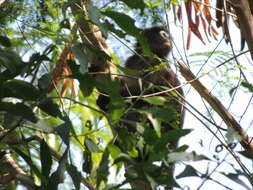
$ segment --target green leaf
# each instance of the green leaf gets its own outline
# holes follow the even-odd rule
[[[34,173],[41,179],[42,179],[42,176],[39,170],[36,166],[35,163],[34,165],[30,157],[19,149],[14,147],[13,148],[13,149],[18,155],[22,157],[25,161],[31,168]]]
[[[134,134],[129,132],[126,127],[115,127],[115,131],[117,132],[118,137],[117,137],[120,143],[120,145],[124,147],[124,150],[129,151],[133,150],[135,145],[136,145],[137,141],[135,136],[134,135]]]
[[[146,115],[149,120],[152,124],[152,126],[154,129],[158,137],[162,136],[161,135],[161,123],[157,117],[155,117],[151,114],[150,113],[146,113]]]
[[[39,89],[43,91],[47,90],[51,83],[53,78],[51,74],[47,73],[45,74],[38,79],[38,85]]]
[[[12,79],[14,80],[10,80],[4,83],[2,87],[4,91],[4,97],[13,97],[25,100],[30,100],[34,101],[38,99],[40,94],[38,89],[33,86],[32,84],[22,80]]]
[[[119,154],[122,153],[120,149],[116,146],[112,144],[108,144],[107,147],[110,153],[110,154],[114,160],[115,159],[119,157],[117,156],[121,155]]]
[[[49,147],[45,141],[43,140],[40,144],[40,151],[41,165],[43,177],[44,175],[47,179],[48,177],[49,176],[52,165],[52,161],[51,152]]]
[[[151,186],[152,190],[155,190],[158,185],[154,178],[153,179],[150,175],[146,174],[145,175],[145,176],[149,182]]]
[[[185,161],[194,161],[205,160],[209,160],[208,158],[202,155],[197,155],[194,151],[192,152],[173,152],[168,154],[168,161],[170,162]]]
[[[119,0],[121,1],[128,5],[130,8],[136,9],[140,9],[142,13],[142,15],[145,7],[145,5],[143,1],[144,0]]]
[[[239,178],[240,175],[239,174],[229,173],[228,174],[223,172],[221,172],[223,175],[227,177],[232,181],[243,186],[244,187],[248,190],[252,190],[252,188],[247,185],[244,181]]]
[[[133,36],[137,38],[141,45],[145,55],[150,56],[151,56],[154,54],[150,51],[149,46],[147,40],[141,34],[141,30],[135,26],[135,20],[125,14],[113,11],[111,11],[107,10],[107,11],[101,13],[109,17],[115,21],[119,27],[123,30],[128,34]],[[117,34],[116,32],[115,34]]]
[[[93,48],[95,47],[87,43],[85,43],[84,46],[94,53],[95,55],[96,53],[96,57],[97,56],[103,60],[106,61],[106,60],[110,61],[111,59],[111,57],[104,51],[100,49],[96,48]]]
[[[171,130],[162,135],[162,137],[161,137],[164,141],[169,142],[174,142],[178,140],[180,140],[178,139],[188,134],[193,130],[189,129],[174,129],[172,130]]]
[[[68,148],[67,148],[64,153],[59,162],[59,165],[57,169],[50,177],[49,182],[47,188],[44,189],[53,189],[51,190],[55,189],[56,190],[59,184],[62,183],[63,183],[65,176],[64,174],[66,170],[67,161],[68,155],[68,150],[69,152]]]
[[[11,47],[11,42],[9,38],[5,36],[0,36],[0,44],[6,47]]]
[[[105,20],[104,25],[106,25],[106,28],[110,31],[117,35],[117,36],[121,38],[125,38],[126,34],[120,30],[115,28],[115,25],[110,23],[110,22],[107,21],[109,20]]]
[[[96,7],[92,5],[89,4],[87,7],[87,10],[89,14],[91,21],[95,24],[100,28],[100,30],[105,37],[106,39],[108,35],[108,34],[107,30],[104,24],[102,24],[100,20],[101,20],[101,15],[100,10]]]
[[[149,97],[142,99],[144,100],[151,104],[156,105],[164,105],[166,101],[166,98],[165,98],[161,96],[151,96],[153,97]]]
[[[70,135],[70,130],[71,124],[67,122],[64,123],[56,127],[55,130],[59,135],[62,139],[64,143],[68,146],[69,145]]]
[[[101,13],[109,17],[115,21],[118,25],[118,26],[129,34],[135,37],[140,36],[140,34],[141,30],[136,27],[134,23],[135,23],[135,19],[134,21],[132,18],[125,14],[117,12],[107,10],[107,11]]]
[[[253,88],[252,84],[251,84],[247,82],[242,82],[242,86],[246,88],[251,92],[253,92]]]
[[[97,144],[94,143],[90,138],[86,137],[85,140],[85,144],[89,151],[92,152],[98,152],[98,153],[102,152],[97,145]]]
[[[187,165],[184,170],[185,171],[183,171],[178,175],[175,177],[178,178],[186,177],[193,176],[197,176],[198,178],[199,175],[196,169],[189,165]]]
[[[73,76],[78,79],[79,83],[79,87],[84,97],[88,97],[92,92],[94,87],[95,87],[96,82],[94,78],[91,76],[87,74],[83,74],[85,75],[81,75]]]
[[[35,123],[37,122],[37,119],[31,108],[22,103],[16,103],[16,104],[8,102],[0,102],[0,111],[5,111],[14,115],[23,117],[23,118],[32,122]]]
[[[253,160],[253,152],[251,151],[239,151],[239,153],[249,159]]]
[[[0,66],[3,66],[13,73],[15,73],[18,69],[17,67],[21,65],[22,63],[21,59],[17,54],[13,52],[8,50],[4,50],[0,49]]]
[[[77,57],[78,62],[80,65],[80,69],[81,73],[87,73],[88,71],[88,59],[83,45],[81,44],[77,44],[75,45],[70,49],[72,50],[75,55],[76,59]]]
[[[46,113],[54,117],[56,117],[63,118],[63,117],[60,110],[59,111],[59,107],[56,103],[55,104],[51,98],[45,98],[43,99],[39,102],[38,107]]]
[[[127,154],[123,153],[121,153],[117,159],[116,158],[114,164],[115,162],[115,164],[119,162],[129,163],[134,164],[135,162],[136,161]]]
[[[139,111],[142,112],[146,114],[152,114],[153,117],[160,120],[161,121],[169,123],[171,121],[175,120],[176,117],[177,119],[177,113],[175,109],[171,108],[154,107],[146,107],[148,108],[143,108],[143,109]]]
[[[109,153],[107,149],[103,154],[102,159],[100,163],[99,168],[97,170],[97,186],[99,186],[102,181],[105,181],[106,183],[109,173],[110,175],[109,170]]]
[[[10,79],[13,79],[14,78],[23,72],[24,68],[25,70],[27,66],[27,64],[23,64],[23,63],[14,68],[14,71],[13,71],[6,69],[5,71],[1,72],[0,73],[0,84],[1,84],[6,81]],[[2,94],[4,93],[0,91],[1,95]]]
[[[109,109],[111,112],[110,116],[113,121],[118,120],[122,115],[124,111],[125,107],[125,103],[121,95],[120,94],[120,90],[121,86],[120,86],[119,82],[113,81],[109,78],[107,78],[105,83],[101,84],[102,83],[98,83],[96,84],[98,89],[102,90],[104,92],[108,95],[110,100]]]
[[[68,19],[65,19],[60,22],[60,27],[62,28],[71,29],[70,23]]]
[[[72,179],[73,182],[76,189],[77,190],[81,189],[80,188],[80,184],[82,179],[82,177],[81,173],[77,170],[76,166],[72,165],[73,164],[68,164],[67,166],[67,170]]]
[[[93,164],[92,163],[92,159],[91,152],[87,151],[85,151],[84,150],[83,155],[84,162],[82,166],[82,170],[87,173],[90,174],[92,169]]]

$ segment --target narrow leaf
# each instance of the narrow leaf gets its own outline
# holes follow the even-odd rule
[[[68,164],[67,166],[67,170],[72,179],[73,182],[76,189],[77,190],[79,190],[80,189],[80,185],[82,177],[81,173],[77,170],[76,166],[72,165],[73,164]]]
[[[13,150],[20,156],[24,159],[26,163],[30,166],[32,171],[41,179],[42,179],[42,176],[39,170],[36,166],[37,165],[34,165],[30,157],[19,149],[14,147],[13,146]]]
[[[54,190],[54,189],[56,190],[59,184],[62,183],[63,183],[65,177],[64,172],[65,174],[66,169],[68,154],[68,149],[66,149],[64,153],[59,162],[59,165],[56,171],[50,176],[49,183],[46,189],[50,189]]]
[[[43,140],[40,144],[40,154],[41,162],[42,172],[43,176],[47,177],[49,176],[52,165],[52,161],[51,152],[46,142]]]
[[[64,143],[68,146],[69,145],[70,131],[70,124],[67,122],[64,123],[56,127],[55,130],[59,135],[62,139]]]

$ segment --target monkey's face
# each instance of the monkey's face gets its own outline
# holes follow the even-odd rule
[[[143,35],[147,41],[149,45],[150,50],[159,57],[161,58],[165,58],[168,54],[170,51],[172,46],[169,34],[168,33],[163,27],[151,27],[153,28],[146,29],[143,31]]]

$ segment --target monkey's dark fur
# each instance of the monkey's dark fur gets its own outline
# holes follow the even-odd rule
[[[147,40],[151,52],[155,54],[157,58],[153,57],[149,57],[143,56],[143,52],[141,46],[139,42],[137,42],[135,50],[137,54],[135,54],[129,57],[126,62],[125,65],[126,68],[131,69],[138,71],[142,71],[135,77],[141,77],[144,84],[149,82],[155,85],[161,86],[174,87],[179,86],[180,83],[175,74],[168,65],[168,63],[161,69],[156,71],[148,72],[149,69],[162,63],[166,58],[171,49],[172,46],[170,38],[168,34],[164,28],[156,26],[151,28],[145,29],[142,33],[143,37]],[[123,81],[130,91],[128,93],[124,90],[121,92],[123,96],[136,95],[140,95],[142,91],[140,88],[139,82],[135,78],[124,77]],[[181,88],[179,88],[178,91],[182,96],[183,92]]]
[[[142,32],[143,37],[145,38],[149,46],[150,51],[156,56],[151,57],[143,56],[143,51],[141,46],[139,42],[136,43],[135,51],[136,53],[128,58],[125,64],[125,68],[131,69],[137,71],[137,74],[130,77],[128,76],[122,77],[120,78],[122,86],[120,92],[121,96],[125,97],[142,95],[144,94],[158,92],[162,90],[157,88],[145,92],[145,88],[147,88],[151,84],[157,86],[164,86],[172,88],[181,85],[175,73],[171,69],[168,64],[168,63],[160,69],[155,71],[149,71],[150,68],[160,65],[164,61],[171,50],[172,46],[171,41],[169,35],[164,27],[156,26],[150,28],[144,29]],[[103,110],[107,111],[110,99],[106,96],[100,95],[97,101],[98,106]],[[180,127],[182,126],[183,120],[183,109],[182,105],[175,100],[170,100],[171,106],[175,107],[178,113],[182,113],[181,118]],[[183,96],[183,91],[180,87],[176,90],[179,94]],[[138,104],[138,108],[143,106]],[[139,104],[145,104],[143,102]],[[171,95],[171,93],[168,94]]]
[[[125,97],[146,95],[148,94],[162,91],[162,86],[172,88],[181,85],[175,74],[171,69],[166,61],[167,56],[171,50],[172,44],[169,35],[163,27],[156,26],[142,30],[142,35],[146,40],[149,46],[150,51],[155,55],[150,57],[144,55],[141,45],[138,41],[135,48],[136,53],[128,58],[125,64],[125,68],[137,71],[133,76],[127,76],[120,78],[122,86],[120,92],[121,96]],[[175,119],[172,120],[171,123],[165,122],[161,123],[162,127],[161,129],[162,133],[173,129],[174,128],[181,128],[183,123],[184,113],[183,105],[178,102],[182,102],[181,95],[183,98],[183,92],[181,88],[179,88],[175,91],[178,93],[168,93],[160,95],[166,97],[166,106],[174,109],[176,113]],[[137,122],[141,122],[141,114],[136,112],[137,111],[133,111],[125,114],[121,119],[125,121]],[[139,98],[136,98],[132,100],[133,108],[139,109],[145,107],[154,106],[156,105],[151,105],[144,101]],[[107,96],[100,95],[97,101],[99,107],[104,110],[108,109],[107,105],[110,100]],[[178,142],[174,142],[170,144],[170,148],[175,148]],[[173,167],[168,171],[168,175],[173,175]],[[153,126],[148,121],[145,127]],[[128,127],[123,121],[121,126]],[[145,186],[139,189],[151,189]],[[134,185],[134,183],[131,183],[132,186],[138,187],[138,185]],[[153,69],[156,65],[159,69]],[[160,63],[164,63],[162,67]],[[119,146],[120,146],[120,143],[116,142]]]

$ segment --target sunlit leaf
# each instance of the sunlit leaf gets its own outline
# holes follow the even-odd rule
[[[112,144],[109,144],[107,147],[113,159],[116,159],[118,157],[121,152],[121,150],[116,146]]]
[[[151,104],[156,105],[164,105],[165,101],[166,103],[166,98],[165,98],[161,96],[154,96],[150,97],[144,98],[144,100]]]

